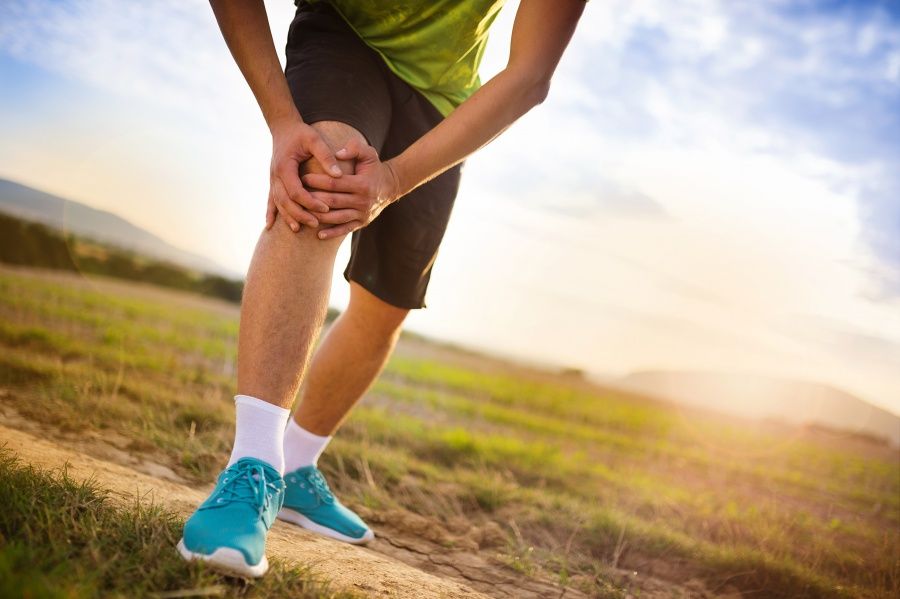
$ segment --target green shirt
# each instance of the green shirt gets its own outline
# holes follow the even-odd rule
[[[481,86],[478,70],[488,38],[488,30],[502,7],[504,0],[328,0],[362,39],[368,45],[380,54],[391,71],[420,92],[445,116],[475,92]]]

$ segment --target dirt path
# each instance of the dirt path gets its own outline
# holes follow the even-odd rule
[[[585,597],[573,589],[562,589],[548,581],[529,579],[491,563],[478,553],[477,548],[449,550],[441,546],[441,533],[427,519],[406,512],[394,514],[365,514],[376,526],[377,540],[365,548],[352,546],[315,535],[279,521],[271,531],[268,546],[268,553],[286,563],[301,563],[339,588],[353,590],[373,597],[414,598],[557,597]],[[0,429],[0,443],[15,453],[24,462],[46,469],[68,468],[69,475],[78,480],[93,479],[115,499],[129,504],[138,496],[162,505],[186,517],[208,495],[209,489],[191,487],[181,483],[176,475],[166,467],[129,456],[110,445],[103,445],[90,440],[68,443],[50,442],[34,428],[34,423],[16,419],[5,413]]]
[[[278,521],[269,538],[268,553],[286,563],[301,562],[317,574],[331,581],[336,587],[355,590],[376,597],[416,598],[439,597],[483,598],[485,595],[454,581],[437,577],[369,549],[352,546],[308,533],[296,527]],[[70,450],[27,433],[0,425],[0,440],[25,462],[44,468],[54,469],[68,464],[68,472],[76,480],[93,479],[123,502],[132,502],[135,497],[143,497],[165,506],[187,517],[206,495],[204,491],[142,473],[127,467]]]
[[[351,590],[369,597],[406,599],[451,598],[471,599],[492,597],[500,599],[585,599],[590,596],[570,586],[564,587],[545,577],[525,576],[492,558],[496,544],[504,539],[500,529],[469,527],[467,534],[454,534],[435,520],[404,510],[373,511],[362,506],[353,506],[374,528],[377,538],[366,547],[356,547],[328,539],[278,521],[269,536],[268,554],[287,563],[300,563],[338,588]],[[137,497],[160,504],[186,518],[207,495],[213,486],[192,486],[170,468],[141,453],[129,452],[130,439],[107,431],[103,436],[93,431],[66,432],[26,419],[0,401],[0,447],[11,450],[24,462],[43,469],[67,467],[69,475],[76,480],[92,479],[122,504],[132,504]],[[668,565],[661,562],[652,567],[655,574],[635,579],[631,570],[608,567],[605,574],[623,590],[627,599],[670,599],[674,597],[723,598],[735,599],[741,595],[730,588],[710,591],[698,580],[676,582],[656,571]],[[651,566],[645,563],[640,570],[649,571]],[[0,400],[7,391],[0,389]]]

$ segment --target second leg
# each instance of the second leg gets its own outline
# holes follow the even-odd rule
[[[403,322],[409,311],[386,303],[355,282],[351,282],[351,297],[348,309],[337,318],[314,355],[299,405],[294,416],[297,423],[306,430],[321,436],[332,435],[381,372],[396,344]]]

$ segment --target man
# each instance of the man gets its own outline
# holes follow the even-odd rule
[[[276,517],[348,543],[363,543],[374,537],[370,528],[334,497],[316,464],[334,432],[381,371],[394,346],[408,311],[424,307],[425,290],[459,184],[461,162],[545,98],[553,73],[583,10],[584,0],[522,0],[517,11],[507,67],[481,87],[477,72],[490,27],[504,0],[301,1],[288,33],[286,70],[281,73],[262,0],[210,0],[223,36],[258,102],[273,139],[266,227],[255,249],[244,292],[239,335],[235,441],[231,457],[212,494],[186,523],[179,550],[186,559],[201,559],[240,576],[259,577],[266,571],[265,538]],[[343,238],[352,231],[352,254],[344,275],[351,287],[350,304],[332,326],[310,362],[310,354],[324,320],[336,251]],[[289,422],[290,407],[306,374],[300,405]],[[550,146],[549,140],[536,140],[535,152]]]

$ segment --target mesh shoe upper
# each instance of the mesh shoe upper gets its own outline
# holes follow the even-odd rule
[[[266,535],[283,503],[285,495],[285,484],[279,473],[266,463],[254,458],[243,458],[221,473],[214,490],[185,524],[183,537],[185,546],[189,551],[208,555],[223,547],[239,550],[249,565],[258,564],[264,555]]]
[[[283,507],[299,512],[314,522],[353,538],[362,538],[370,530],[358,515],[345,506],[334,496],[321,472],[314,466],[307,466],[285,474],[286,489]]]

